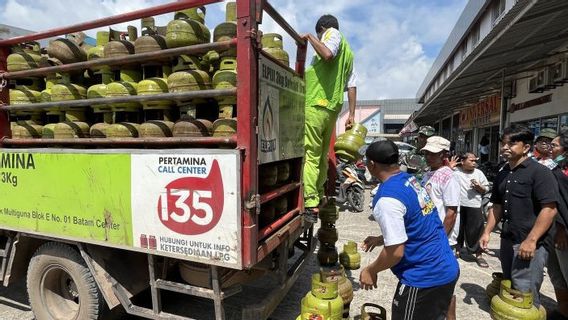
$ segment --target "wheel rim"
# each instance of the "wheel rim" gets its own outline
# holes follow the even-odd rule
[[[361,212],[359,211],[363,211],[363,193],[358,190],[352,190],[350,193],[350,203],[356,211]]]
[[[42,303],[46,308],[52,319],[71,320],[77,319],[80,307],[80,303],[79,294],[75,282],[69,273],[61,265],[52,265],[47,268],[42,277],[40,285],[40,292]]]

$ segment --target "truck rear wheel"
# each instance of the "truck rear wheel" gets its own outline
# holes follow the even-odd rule
[[[31,308],[37,320],[68,320],[99,319],[103,303],[102,296],[92,275],[81,255],[69,245],[53,242],[49,242],[37,249],[30,262],[27,275],[27,289]]]

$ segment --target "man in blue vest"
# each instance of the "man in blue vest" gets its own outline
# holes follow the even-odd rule
[[[414,177],[400,170],[398,163],[399,155],[397,146],[391,140],[373,142],[366,150],[367,166],[371,174],[382,182],[373,200],[373,215],[382,230],[382,237],[368,237],[363,244],[363,250],[368,251],[384,242],[384,247],[376,259],[362,270],[360,276],[360,286],[366,290],[377,288],[377,273],[390,268],[399,280],[392,305],[392,319],[433,319],[455,319],[455,305],[450,305],[459,273],[459,266],[448,243],[447,236],[434,203],[426,191]]]
[[[307,222],[316,223],[319,211],[318,206],[324,198],[324,185],[327,178],[328,154],[332,134],[339,113],[343,105],[345,91],[348,91],[349,113],[345,126],[346,130],[350,128],[354,120],[356,97],[356,78],[353,68],[354,55],[346,39],[339,31],[339,25],[337,19],[331,15],[323,15],[317,22],[315,28],[317,35],[307,34],[302,37],[312,45],[316,53],[305,73],[306,92],[305,97],[305,157],[303,174],[305,210],[304,218]]]

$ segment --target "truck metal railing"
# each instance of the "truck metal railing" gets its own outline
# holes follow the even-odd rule
[[[28,77],[41,76],[48,74],[52,74],[92,68],[102,66],[106,66],[123,65],[146,61],[154,61],[181,55],[187,55],[203,53],[213,50],[226,50],[236,46],[236,39],[204,44],[200,44],[182,47],[143,53],[133,54],[125,56],[106,58],[101,58],[94,60],[73,63],[14,72],[6,72],[0,74],[0,79],[16,79]],[[0,41],[0,46],[2,45]]]
[[[157,138],[91,138],[69,139],[22,139],[2,138],[1,144],[21,147],[32,146],[37,147],[58,145],[63,146],[94,146],[101,147],[105,146],[112,147],[156,147],[179,146],[223,146],[234,147],[236,144],[236,135],[228,137],[179,137]]]
[[[222,0],[181,0],[179,1],[173,2],[148,8],[108,17],[68,26],[16,37],[3,40],[0,40],[0,47],[5,47],[16,44],[26,42],[43,39],[66,34],[97,28],[130,21],[142,18],[149,17],[200,6],[224,1]]]

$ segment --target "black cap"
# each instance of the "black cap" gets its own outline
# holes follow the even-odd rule
[[[370,160],[376,163],[387,164],[391,164],[398,163],[399,157],[398,147],[395,143],[390,140],[384,140],[380,141],[374,142],[368,145],[365,151],[365,155],[369,161]]]

